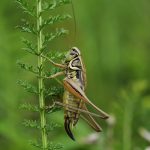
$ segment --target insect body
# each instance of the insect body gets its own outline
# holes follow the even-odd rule
[[[103,129],[99,126],[92,116],[98,117],[103,119],[107,119],[108,115],[103,111],[92,103],[87,97],[85,94],[86,80],[86,73],[84,65],[82,61],[80,51],[78,48],[74,47],[67,53],[64,63],[65,64],[57,64],[50,60],[52,64],[63,69],[63,71],[51,76],[51,78],[54,78],[60,75],[64,74],[65,76],[63,83],[65,90],[64,89],[63,103],[61,103],[57,102],[56,104],[62,105],[64,108],[64,123],[65,129],[67,133],[71,139],[75,140],[75,139],[72,133],[71,128],[76,125],[78,121],[80,116],[96,131],[99,132]],[[100,114],[96,114],[88,111],[86,104],[88,104],[95,108],[99,113]]]
[[[86,80],[84,75],[85,69],[82,62],[80,55],[80,51],[76,48],[72,48],[72,49],[68,54],[66,57],[66,63],[67,67],[65,72],[67,80],[68,79],[70,79],[76,83],[83,91],[84,89],[85,84],[85,80]],[[70,107],[65,107],[65,114],[64,118],[65,120],[65,124],[64,122],[65,129],[68,135],[74,140],[74,137],[70,129],[70,127],[71,127],[75,126],[79,119],[80,115],[80,111],[79,110],[71,111],[73,110],[68,108]],[[64,91],[63,103],[70,106],[75,108],[82,109],[83,107],[84,101],[79,98],[75,96],[67,90]],[[68,55],[68,59],[67,57]]]

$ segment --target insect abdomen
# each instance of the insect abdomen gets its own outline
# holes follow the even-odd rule
[[[80,102],[81,100],[77,98],[67,91],[64,92],[63,103],[67,105],[68,105],[68,107],[66,106],[64,110],[65,112],[65,116],[70,118],[71,123],[74,127],[77,122],[79,118],[79,111],[71,109],[74,108],[79,108]],[[70,109],[69,107],[70,105]]]
[[[64,110],[64,118],[65,122],[64,123],[65,129],[68,135],[74,140],[75,140],[70,128],[73,128],[75,126],[79,119],[80,113],[78,110],[71,109],[73,108],[80,108],[82,107],[81,103],[81,100],[72,95],[70,92],[66,91],[64,91],[63,102],[65,105],[69,105],[65,107]]]

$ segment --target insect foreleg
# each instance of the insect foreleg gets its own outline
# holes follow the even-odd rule
[[[47,78],[56,78],[56,77],[64,75],[64,71],[60,71],[62,72],[57,72],[57,73],[52,75],[48,77],[44,77]]]
[[[61,64],[57,63],[56,63],[52,60],[46,56],[42,55],[41,56],[46,59],[52,64],[57,67],[64,69],[66,68],[66,65]]]

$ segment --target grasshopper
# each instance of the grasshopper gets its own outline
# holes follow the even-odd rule
[[[85,67],[82,60],[80,50],[76,47],[74,47],[66,54],[65,59],[63,64],[59,64],[54,62],[50,59],[45,56],[42,56],[48,59],[53,65],[57,67],[62,68],[62,71],[55,74],[46,78],[55,78],[62,75],[65,75],[65,78],[63,80],[64,91],[63,98],[63,103],[59,102],[55,102],[55,104],[59,105],[63,107],[64,107],[64,126],[67,133],[69,137],[73,140],[75,140],[74,136],[71,130],[77,123],[79,119],[80,115],[95,131],[99,132],[103,130],[102,129],[94,119],[93,116],[98,117],[103,119],[107,119],[109,117],[108,114],[103,111],[91,102],[86,95],[84,91],[87,83],[86,82],[86,72]],[[94,109],[98,111],[99,115],[91,112],[87,109],[86,104],[87,104],[91,105]]]

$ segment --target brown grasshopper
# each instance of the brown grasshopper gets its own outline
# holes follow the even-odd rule
[[[60,105],[64,107],[64,126],[67,133],[69,137],[73,140],[75,140],[75,139],[71,131],[71,127],[74,127],[77,123],[79,119],[80,115],[95,131],[99,132],[103,130],[102,129],[94,119],[92,116],[97,117],[104,119],[106,119],[109,117],[108,114],[103,111],[92,103],[85,94],[86,80],[86,72],[85,67],[81,58],[81,54],[79,49],[75,47],[73,47],[67,54],[63,64],[59,64],[54,62],[50,59],[45,56],[42,56],[48,59],[53,65],[63,69],[62,72],[58,72],[55,74],[46,78],[55,78],[61,75],[65,75],[65,77],[63,80],[63,85],[65,89],[64,92],[63,99],[63,103],[59,102],[55,102],[55,104]],[[88,111],[86,104],[90,105],[97,110],[100,114],[96,114]]]

